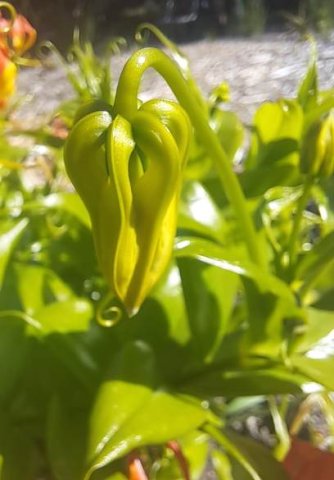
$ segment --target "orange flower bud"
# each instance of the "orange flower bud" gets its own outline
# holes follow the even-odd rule
[[[13,49],[16,55],[21,55],[23,54],[33,46],[36,40],[37,32],[23,15],[17,15],[15,19],[12,27],[8,34],[8,35],[11,40]]]
[[[11,27],[9,21],[0,15],[0,50],[8,56],[12,56],[14,54],[19,56],[23,54],[33,46],[36,40],[37,32],[23,15],[18,14],[15,18]]]

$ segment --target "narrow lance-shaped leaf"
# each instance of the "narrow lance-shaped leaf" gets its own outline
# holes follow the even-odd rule
[[[0,231],[0,290],[3,283],[5,273],[10,257],[14,250],[16,245],[28,224],[28,219],[22,219],[9,229],[4,232]]]

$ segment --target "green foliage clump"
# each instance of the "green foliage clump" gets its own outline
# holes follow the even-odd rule
[[[76,105],[85,103],[76,118],[72,108],[58,108],[57,121],[29,133],[36,143],[33,149],[13,147],[8,132],[16,128],[7,120],[1,125],[0,188],[0,430],[1,480],[49,478],[60,480],[119,480],[139,478],[199,480],[210,456],[217,479],[286,480],[281,462],[290,446],[285,414],[293,395],[305,396],[316,391],[328,419],[332,419],[333,363],[334,298],[332,281],[334,262],[333,181],[332,166],[324,176],[321,168],[305,168],[304,152],[314,125],[327,121],[334,106],[334,90],[319,90],[315,53],[295,98],[266,103],[257,110],[250,130],[243,125],[236,114],[224,108],[229,95],[225,83],[215,89],[206,101],[198,89],[183,53],[152,26],[146,25],[168,48],[170,56],[153,47],[139,50],[131,56],[120,77],[116,92],[106,89],[106,63],[102,70],[89,45],[77,51],[78,77],[69,76],[77,87]],[[237,434],[232,428],[236,420],[258,411],[272,416],[273,451]],[[166,80],[180,105],[157,100],[142,104],[139,93],[140,80],[146,69],[153,67]],[[157,260],[157,249],[167,233],[169,238],[163,243],[164,269],[156,268],[154,280],[129,316],[122,290],[130,275],[133,288],[141,290]],[[176,171],[171,203],[157,208],[166,187],[155,169],[168,161]],[[79,193],[69,186],[63,164],[64,138],[74,123],[67,145],[67,167]],[[145,259],[138,282],[132,282],[135,248]],[[182,164],[187,145],[180,132],[188,135],[190,121],[192,134],[187,165]],[[112,282],[99,273],[111,261]],[[163,229],[148,230],[145,213]],[[170,204],[176,226],[164,220]],[[99,266],[95,258],[92,227]],[[318,142],[311,151],[317,156]],[[136,202],[146,211],[142,216]]]

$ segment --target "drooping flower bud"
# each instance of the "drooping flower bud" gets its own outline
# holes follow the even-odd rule
[[[113,120],[110,113],[106,108],[95,112],[95,107],[86,109],[87,113],[74,126],[69,136],[65,150],[65,164],[69,176],[90,214],[95,245],[99,264],[103,274],[111,289],[123,303],[130,316],[135,314],[150,291],[162,274],[170,258],[176,226],[178,201],[184,165],[187,153],[191,128],[188,117],[179,105],[171,101],[153,100],[141,105],[130,121],[118,114]]]
[[[35,44],[37,33],[36,31],[29,22],[23,15],[17,14],[14,19],[11,26],[9,21],[0,15],[0,49],[8,56],[16,55],[21,56]]]
[[[334,114],[330,113],[326,118],[320,120],[312,125],[307,132],[302,143],[301,154],[301,171],[306,174],[316,177],[328,177],[332,175],[334,171]]]

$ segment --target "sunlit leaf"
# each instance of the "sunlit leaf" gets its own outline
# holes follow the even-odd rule
[[[30,209],[44,209],[57,210],[65,212],[71,215],[81,222],[85,227],[90,228],[90,221],[88,213],[81,200],[79,196],[75,193],[60,192],[48,195],[37,200],[27,203],[26,207]]]
[[[267,103],[263,104],[257,111],[254,118],[254,124],[260,139],[265,144],[285,139],[298,140],[302,132],[302,127],[303,113],[298,103],[293,100],[279,100],[281,101]]]
[[[295,303],[293,294],[286,284],[273,275],[265,272],[254,264],[249,261],[242,259],[238,259],[231,255],[231,250],[226,250],[222,247],[214,243],[207,240],[191,237],[178,237],[175,244],[175,256],[193,258],[199,261],[247,278],[254,280],[257,284],[261,292],[271,292],[276,295],[284,298],[289,302]]]
[[[334,340],[334,311],[329,311],[321,310],[314,308],[307,308],[307,327],[303,335],[300,339],[298,343],[298,352],[302,352],[306,353],[312,346],[314,346],[323,339],[328,339],[332,336]]]
[[[217,241],[221,241],[223,237],[223,220],[220,211],[209,194],[199,182],[187,182],[183,188],[180,207],[178,226],[181,230],[191,231],[197,234],[210,237],[216,239]]]
[[[201,425],[206,420],[206,412],[199,406],[160,388],[154,364],[154,359],[151,349],[142,342],[135,342],[125,346],[113,367],[108,379],[103,382],[101,386],[93,408],[90,425],[90,438],[88,455],[90,467],[85,478],[89,479],[93,471],[123,456],[139,446],[162,443],[181,436]]]
[[[207,460],[209,451],[209,445],[210,441],[208,436],[202,432],[192,432],[187,435],[181,439],[181,443],[182,451],[186,458],[187,459],[191,474],[191,478],[194,480],[200,479],[207,464]]]
[[[212,461],[215,472],[217,477],[217,480],[234,480],[232,474],[232,467],[229,459],[227,455],[223,452],[219,450],[213,450],[211,454]]]
[[[28,219],[23,219],[11,225],[9,229],[7,226],[6,230],[0,230],[0,290],[2,286],[6,268],[9,261],[10,257],[14,250],[16,245],[28,224]]]
[[[65,302],[55,302],[45,306],[34,316],[41,326],[43,333],[46,334],[53,332],[63,333],[79,331],[85,332],[87,329],[93,313],[91,304],[85,299],[76,298],[64,301]]]
[[[244,128],[239,118],[236,113],[229,111],[215,109],[210,119],[210,123],[211,127],[215,130],[220,141],[227,155],[231,162],[232,162],[238,150],[241,146],[244,138]]]
[[[312,109],[316,105],[317,101],[318,91],[318,83],[317,62],[317,58],[316,49],[312,43],[313,50],[312,51],[311,57],[307,71],[299,86],[297,96],[299,102],[303,109],[307,111]]]
[[[334,363],[334,355],[333,340],[332,337],[321,341],[304,355],[295,355],[291,357],[291,363],[299,373],[306,376],[315,382],[323,386],[330,391],[334,391],[334,379],[333,375]]]

